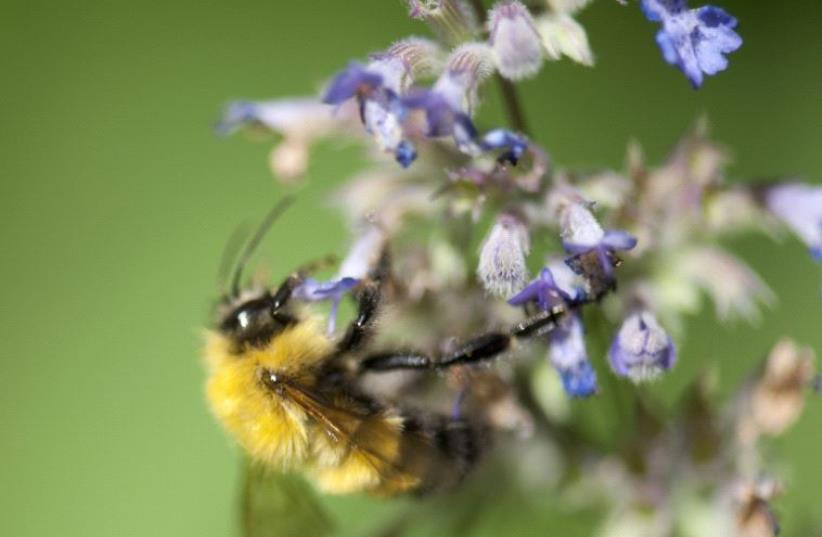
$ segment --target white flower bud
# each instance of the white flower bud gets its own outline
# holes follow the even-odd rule
[[[518,80],[530,77],[538,72],[543,62],[543,53],[541,41],[533,20],[529,11],[521,2],[514,0],[506,0],[496,4],[489,14],[490,43],[492,48],[495,64],[501,75],[511,80]]]
[[[600,243],[604,235],[604,231],[594,216],[588,208],[587,204],[581,203],[570,203],[560,210],[560,233],[563,240],[566,243],[583,246],[593,246]]]
[[[520,219],[508,214],[503,214],[497,220],[482,245],[477,273],[485,288],[491,294],[506,298],[513,294],[524,286],[527,279],[526,256],[530,249],[529,239],[527,227]]]

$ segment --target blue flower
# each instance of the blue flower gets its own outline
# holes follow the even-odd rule
[[[822,186],[814,186],[797,183],[788,183],[769,188],[765,194],[765,203],[768,209],[786,224],[807,244],[814,259],[822,263]]]
[[[688,9],[685,0],[642,0],[641,6],[647,18],[653,22],[659,22],[663,25],[656,35],[656,40],[666,62],[679,68],[686,76],[695,89],[703,84],[703,74],[713,75],[727,68],[728,62],[724,55],[736,50],[742,45],[742,38],[733,30],[737,25],[737,20],[722,9],[712,6],[706,6],[696,9]]]
[[[609,351],[609,357],[612,368],[617,375],[630,378],[633,382],[641,382],[655,378],[672,367],[676,359],[676,351],[672,340],[658,322],[653,314],[648,311],[642,311],[629,315],[624,321],[613,342]]]
[[[336,322],[336,316],[339,304],[346,293],[352,290],[360,281],[359,279],[350,277],[340,277],[342,278],[321,282],[311,278],[307,278],[295,289],[293,294],[296,299],[312,302],[330,301],[332,305],[328,321],[328,334],[334,333]]]
[[[597,392],[597,383],[596,374],[588,359],[584,340],[582,323],[578,315],[573,313],[563,319],[549,335],[549,360],[560,375],[566,393],[572,397],[589,397]]]
[[[479,83],[490,74],[492,69],[490,49],[486,45],[468,44],[457,48],[450,56],[445,69],[432,88],[411,91],[401,100],[406,108],[424,111],[427,125],[427,136],[434,138],[451,136],[460,151],[471,156],[477,156],[484,152],[495,150],[501,151],[500,161],[516,163],[528,147],[528,140],[521,135],[502,129],[493,130],[480,137],[470,115],[471,110],[475,103]]]
[[[558,286],[550,269],[546,267],[541,270],[539,276],[531,282],[517,294],[509,299],[508,303],[513,306],[519,306],[531,302],[535,302],[542,311],[550,311],[554,306],[570,303],[573,299],[567,292]]]
[[[565,391],[570,397],[584,398],[595,394],[598,388],[596,374],[592,366],[589,361],[585,360],[570,368],[558,371]]]
[[[336,75],[327,89],[323,99],[324,103],[339,105],[352,98],[356,98],[359,105],[361,119],[368,133],[374,137],[381,150],[392,153],[401,166],[408,167],[416,157],[416,152],[411,143],[404,139],[403,124],[407,112],[398,94],[400,81],[404,75],[395,73],[406,68],[399,58],[381,56],[373,61],[367,68],[357,63],[351,63],[347,68]],[[388,83],[393,80],[396,84]]]
[[[573,255],[565,261],[576,273],[587,272],[583,256],[590,258],[589,254],[594,253],[598,264],[605,277],[610,279],[613,274],[613,264],[612,259],[615,251],[629,251],[637,245],[637,239],[625,231],[617,230],[604,231],[585,203],[571,203],[561,212],[561,233],[565,250]]]

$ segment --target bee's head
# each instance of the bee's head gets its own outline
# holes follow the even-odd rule
[[[247,295],[241,296],[226,308],[225,312],[220,315],[217,326],[219,332],[233,341],[238,348],[246,345],[263,346],[286,327],[297,322],[293,316],[277,307],[277,301],[267,290]]]

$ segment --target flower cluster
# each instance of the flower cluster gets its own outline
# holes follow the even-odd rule
[[[334,200],[352,229],[353,243],[335,275],[327,279],[306,278],[293,294],[304,303],[330,302],[328,334],[335,338],[339,304],[379,275],[387,281],[389,306],[380,321],[380,338],[426,348],[436,357],[459,347],[456,340],[483,330],[510,330],[512,359],[499,368],[460,367],[448,373],[449,387],[423,391],[432,384],[411,376],[370,388],[395,398],[409,394],[441,402],[455,400],[453,416],[474,415],[496,427],[533,431],[541,422],[532,415],[541,411],[551,433],[559,431],[608,469],[622,491],[604,535],[621,535],[626,523],[641,527],[640,535],[669,535],[675,515],[661,507],[670,491],[646,501],[641,494],[661,490],[681,477],[681,468],[719,468],[718,476],[683,482],[683,490],[704,502],[703,485],[712,491],[710,506],[722,510],[724,521],[742,528],[762,523],[774,529],[767,503],[778,487],[750,477],[762,469],[756,442],[763,436],[781,434],[798,418],[813,371],[811,352],[785,342],[775,348],[763,373],[742,389],[733,410],[721,412],[707,402],[708,382],[700,379],[672,428],[654,423],[647,392],[631,399],[637,414],[625,421],[657,432],[654,441],[625,442],[621,454],[600,455],[616,446],[595,445],[566,419],[580,407],[636,391],[634,384],[653,382],[690,357],[682,346],[685,317],[700,311],[708,298],[721,321],[737,318],[753,321],[775,299],[771,290],[749,265],[721,246],[720,238],[736,233],[792,231],[822,262],[822,188],[797,181],[758,185],[725,183],[726,151],[708,139],[706,123],[698,122],[659,166],[648,165],[636,143],[629,146],[624,170],[583,172],[558,166],[511,112],[511,125],[483,129],[477,115],[482,86],[492,79],[511,95],[514,82],[535,76],[551,61],[565,56],[588,67],[595,62],[584,28],[574,19],[590,0],[546,0],[539,9],[518,0],[499,0],[487,12],[464,0],[408,0],[409,15],[431,27],[433,37],[405,37],[362,61],[353,61],[329,79],[320,97],[229,104],[217,129],[226,135],[242,128],[263,128],[282,137],[270,160],[277,177],[288,182],[305,174],[311,142],[324,137],[355,137],[369,152],[368,168],[343,184]],[[712,5],[689,10],[684,0],[639,0],[646,17],[662,26],[655,37],[665,60],[680,69],[695,88],[727,67],[726,55],[741,47],[736,18]],[[531,343],[514,337],[514,329],[536,318],[543,320]],[[638,506],[656,506],[661,516],[638,523]],[[748,457],[730,465],[733,448]],[[693,414],[705,420],[694,433]],[[743,512],[748,516],[735,521],[726,514]],[[736,434],[730,446],[722,431]],[[636,459],[649,466],[637,471]],[[565,480],[577,479],[570,469]]]

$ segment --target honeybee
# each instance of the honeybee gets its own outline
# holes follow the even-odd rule
[[[207,398],[215,416],[253,460],[275,470],[303,472],[323,492],[339,494],[362,492],[386,497],[403,493],[420,493],[455,484],[472,468],[480,453],[484,426],[457,417],[415,414],[365,395],[358,386],[358,379],[367,372],[381,372],[401,369],[434,370],[491,359],[509,348],[513,340],[544,332],[554,326],[561,311],[540,312],[506,332],[491,332],[471,339],[446,356],[430,356],[424,353],[392,351],[367,352],[387,275],[387,263],[381,262],[353,291],[358,313],[339,339],[328,335],[321,319],[301,308],[293,296],[306,277],[307,270],[295,270],[276,289],[239,290],[242,269],[265,230],[284,207],[282,203],[274,209],[242,255],[235,271],[231,290],[222,307],[215,325],[207,332],[204,352],[208,371]],[[352,356],[360,357],[353,368],[341,366]]]

